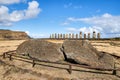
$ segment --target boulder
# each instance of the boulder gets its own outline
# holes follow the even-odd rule
[[[17,53],[20,54],[29,54],[30,57],[33,58],[40,60],[49,61],[54,62],[62,60],[64,60],[64,57],[61,51],[60,50],[61,44],[59,43],[52,43],[44,40],[36,39],[32,39],[34,40],[29,40],[24,42],[20,45],[19,46],[17,49]]]
[[[88,65],[89,66],[99,68],[104,68],[106,69],[113,68],[114,64],[113,66],[114,62],[112,61],[114,61],[112,56],[111,55],[100,52],[97,51],[89,42],[90,41],[84,40],[66,40],[63,42],[62,49],[62,50],[64,54],[66,60],[68,61],[72,61],[77,63],[80,64]]]

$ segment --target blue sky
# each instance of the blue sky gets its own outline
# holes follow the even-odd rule
[[[120,37],[120,4],[119,6],[120,0],[8,0],[0,0],[0,29],[7,29],[19,31],[23,31],[27,32],[30,36],[36,38],[49,37],[50,34],[55,33],[78,33],[81,31],[84,33],[92,33],[93,31],[100,32],[102,35],[102,37]]]

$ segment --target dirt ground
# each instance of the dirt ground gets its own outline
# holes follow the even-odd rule
[[[18,58],[15,59],[11,61],[10,62],[8,58],[6,59],[2,59],[4,58],[0,57],[0,80],[120,80],[120,77],[118,76],[110,75],[113,73],[109,71],[108,72],[92,70],[83,68],[74,67],[72,68],[79,70],[77,71],[73,71],[72,74],[69,74],[68,70],[69,66],[58,65],[54,64],[42,63],[43,62],[39,63],[41,65],[35,65],[35,67],[33,68],[31,63],[23,62],[23,60]],[[120,56],[120,41],[110,41],[106,40],[108,41],[90,41],[91,43],[97,50],[101,51],[108,52],[115,55]],[[9,41],[0,41],[0,55],[2,55],[2,53],[7,51],[14,50],[23,42],[26,40],[11,40]],[[61,43],[64,41],[62,40],[49,40],[47,41]],[[119,59],[115,61],[119,63],[120,59]],[[45,66],[46,65],[48,66]],[[53,66],[55,67],[52,67]]]

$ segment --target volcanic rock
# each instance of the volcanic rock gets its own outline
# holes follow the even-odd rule
[[[40,60],[48,61],[55,62],[62,60],[64,60],[64,57],[61,51],[60,50],[61,44],[48,42],[48,41],[36,39],[37,40],[33,39],[35,40],[29,40],[22,43],[17,49],[17,53],[20,54],[29,54],[30,57],[33,58]]]
[[[63,49],[62,50],[64,54],[66,60],[69,61],[75,62],[79,64],[82,64],[87,65],[93,67],[99,68],[103,68],[107,69],[109,68],[113,68],[113,63],[114,65],[113,58],[111,55],[100,52],[97,51],[89,42],[90,41],[83,40],[85,41],[81,40],[65,40],[62,46]]]

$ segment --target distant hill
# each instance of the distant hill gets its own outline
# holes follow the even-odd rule
[[[8,30],[0,29],[0,40],[5,40],[10,39],[8,40],[13,40],[26,39],[30,39],[30,36],[26,35],[28,34],[22,31],[14,31]]]

